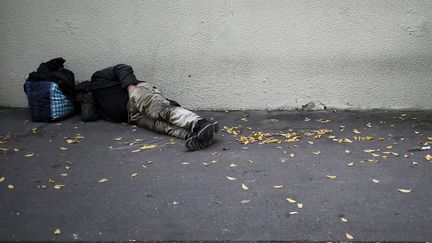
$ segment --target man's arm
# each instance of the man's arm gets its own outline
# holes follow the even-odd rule
[[[130,85],[134,85],[138,83],[139,81],[137,80],[135,75],[131,66],[124,64],[119,64],[114,66],[103,69],[94,73],[92,76],[91,80],[97,82],[102,82],[102,83],[107,81],[116,82],[120,82],[122,88],[126,88]]]
[[[97,111],[96,102],[94,97],[92,93],[88,92],[87,93],[83,93],[83,97],[81,105],[81,118],[82,120],[87,122],[94,121],[100,119],[100,116],[98,112]]]

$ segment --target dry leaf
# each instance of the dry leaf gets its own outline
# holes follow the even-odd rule
[[[352,162],[351,162],[346,165],[350,167],[351,167],[355,164]]]
[[[281,189],[285,186],[281,185],[277,185],[273,186],[275,189]]]
[[[326,175],[326,178],[331,179],[336,179],[336,176],[332,175]]]
[[[5,181],[5,177],[0,177],[0,183]]]
[[[298,214],[298,212],[294,211],[293,212],[289,212],[290,215]]]
[[[417,161],[412,161],[413,166],[414,165],[418,165],[420,163],[415,162]]]
[[[157,147],[157,145],[155,144],[145,144],[139,148],[142,150],[149,149]]]
[[[228,166],[232,168],[234,167],[236,167],[238,166],[234,163],[232,163]]]
[[[16,187],[14,185],[10,184],[8,186],[9,189],[14,189]]]
[[[345,150],[345,153],[351,153],[351,151],[349,150]]]
[[[413,190],[411,189],[399,189],[397,190],[403,193],[409,193]]]
[[[314,142],[312,141],[308,141],[309,144],[314,144]]]
[[[348,222],[348,220],[346,218],[342,217],[340,218],[342,222]]]
[[[301,209],[303,208],[303,204],[302,203],[298,203],[297,206],[300,210]]]
[[[66,139],[66,143],[70,144],[74,144],[80,142],[78,140],[70,139]]]
[[[290,153],[289,156],[291,158],[295,157],[296,156],[292,153]]]
[[[122,137],[118,137],[113,139],[115,141],[121,141],[122,139]]]
[[[23,156],[27,157],[31,157],[34,156],[34,153],[29,153]]]
[[[55,234],[53,235],[60,235],[61,234],[61,230],[58,228],[56,229],[55,229],[53,233]]]
[[[248,186],[243,183],[242,182],[241,186],[243,190],[249,190]]]
[[[317,155],[321,153],[320,151],[311,152],[315,155]]]
[[[296,203],[296,200],[295,200],[291,198],[286,198],[286,200],[290,203]]]
[[[132,178],[137,176],[139,174],[137,173],[132,173],[131,176]]]
[[[242,199],[241,204],[246,204],[250,202],[250,200],[243,200]]]
[[[253,164],[255,162],[252,160],[248,160],[248,163]]]
[[[425,156],[426,161],[427,160],[428,161],[432,161],[432,155],[428,154]]]
[[[235,180],[237,179],[234,177],[232,177],[226,176],[227,179],[232,181]]]
[[[65,147],[59,147],[60,150],[63,151],[67,150],[67,148]]]
[[[377,151],[372,149],[367,149],[362,151],[365,151],[363,152],[370,153]]]
[[[355,238],[350,234],[346,233],[346,238],[350,240],[353,240]]]
[[[108,178],[103,178],[98,181],[99,183],[103,183],[108,181]]]
[[[182,162],[182,165],[189,165],[191,163],[189,162]]]
[[[373,182],[375,183],[379,183],[380,181],[376,179],[372,179]]]
[[[54,188],[57,189],[61,189],[65,187],[66,186],[62,184],[61,184],[54,185]]]
[[[357,129],[353,129],[353,133],[358,134],[362,133]]]

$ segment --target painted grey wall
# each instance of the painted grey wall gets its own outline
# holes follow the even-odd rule
[[[75,72],[77,81],[88,79],[94,71],[113,64],[126,63],[133,66],[138,77],[155,84],[170,98],[175,99],[188,108],[201,109],[293,109],[312,101],[318,101],[330,107],[353,109],[386,108],[399,109],[432,109],[432,1],[408,0],[336,0],[320,1],[314,0],[280,1],[272,0],[224,1],[214,0],[144,1],[8,0],[1,0],[0,5],[0,106],[26,106],[26,99],[22,89],[22,84],[28,73],[36,69],[40,62],[60,56],[67,60],[66,67]]]

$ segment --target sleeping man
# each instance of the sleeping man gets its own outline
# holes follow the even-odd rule
[[[124,64],[119,64],[98,71],[92,75],[91,81],[87,81],[77,84],[76,89],[75,101],[81,104],[81,116],[83,121],[93,121],[101,118],[115,122],[127,122],[163,134],[186,140],[185,146],[188,151],[194,151],[210,146],[213,142],[213,135],[218,132],[218,123],[209,121],[195,113],[181,107],[177,102],[166,99],[156,87],[151,84],[144,81],[138,81],[135,76],[131,67]]]

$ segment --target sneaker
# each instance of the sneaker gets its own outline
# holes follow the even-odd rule
[[[204,119],[202,119],[198,121],[193,130],[197,133],[198,137],[198,139],[203,141],[206,140],[212,139],[214,134],[215,134],[218,132],[219,128],[218,122],[210,122]]]
[[[185,146],[188,152],[189,151],[194,151],[203,149],[209,146],[213,143],[213,138],[206,140],[199,140],[197,135],[191,137],[186,140]]]

